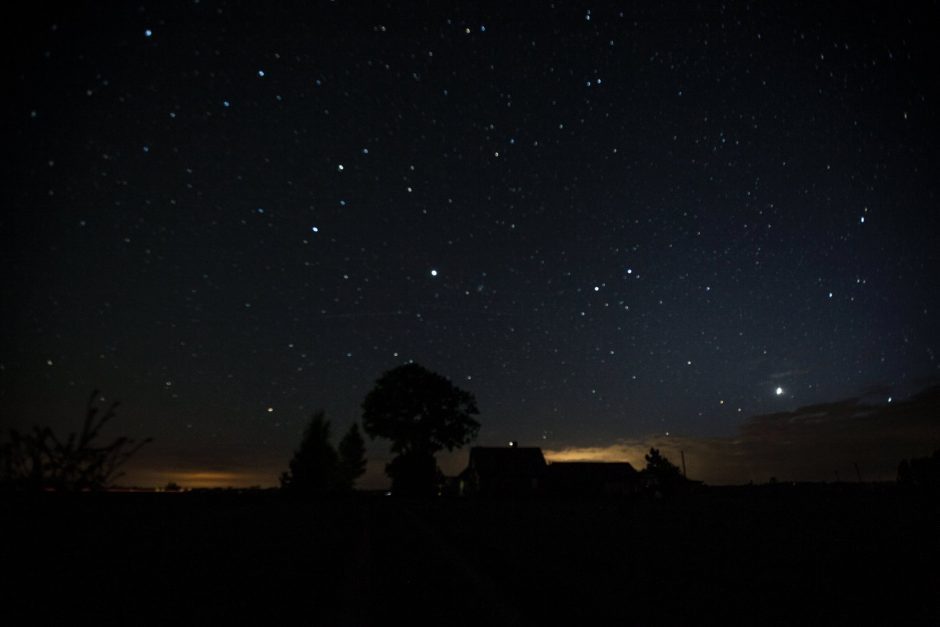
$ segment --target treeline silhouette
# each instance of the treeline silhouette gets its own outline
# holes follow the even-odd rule
[[[898,468],[897,481],[899,485],[924,487],[929,486],[935,487],[940,486],[940,449],[933,451],[931,456],[927,457],[907,459],[901,461]]]

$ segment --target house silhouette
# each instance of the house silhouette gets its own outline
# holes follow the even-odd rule
[[[472,447],[468,466],[458,477],[458,493],[463,496],[531,496],[542,495],[565,496],[608,496],[636,494],[643,489],[642,475],[626,462],[562,462],[546,463],[543,453],[539,447],[519,447],[513,443],[508,447]]]
[[[544,493],[547,467],[542,451],[537,447],[519,447],[514,445],[509,447],[475,447],[471,448],[468,466],[458,477],[460,494],[467,496],[523,496]]]

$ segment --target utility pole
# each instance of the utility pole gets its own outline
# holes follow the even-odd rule
[[[686,468],[686,464],[685,459],[684,450],[680,450],[681,459],[682,463],[682,469],[683,477],[687,479]]]

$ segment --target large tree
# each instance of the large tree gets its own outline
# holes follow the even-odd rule
[[[399,455],[385,468],[393,483],[393,492],[420,495],[432,493],[437,470],[434,454],[444,449],[449,451],[464,445],[476,437],[480,424],[472,417],[479,413],[474,395],[453,385],[449,380],[414,363],[409,363],[385,372],[378,380],[363,401],[363,430],[372,438],[380,437],[391,441],[391,451]]]

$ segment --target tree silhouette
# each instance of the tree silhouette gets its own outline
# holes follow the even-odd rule
[[[685,483],[685,479],[677,466],[673,464],[655,448],[651,448],[649,453],[645,455],[646,467],[643,472],[649,489],[662,494],[673,493]]]
[[[114,418],[120,402],[113,402],[103,414],[94,403],[100,391],[94,390],[89,397],[86,407],[86,416],[80,433],[72,433],[62,442],[49,427],[34,427],[31,432],[21,433],[14,429],[8,430],[7,441],[0,443],[0,486],[13,489],[66,491],[99,490],[107,487],[124,474],[118,471],[138,450],[153,440],[149,438],[139,442],[122,436],[105,445],[97,445],[96,440],[104,426]]]
[[[908,460],[902,460],[898,468],[897,483],[908,486],[932,486],[940,485],[940,448],[929,457],[913,458],[908,462]]]
[[[300,446],[295,452],[289,464],[289,470],[281,474],[281,486],[286,490],[297,493],[323,495],[333,491],[336,481],[338,457],[336,452],[330,443],[330,424],[323,411],[319,410],[315,412],[304,431]]]
[[[290,492],[317,495],[347,492],[352,490],[356,480],[363,474],[366,464],[364,443],[356,424],[352,425],[340,443],[338,453],[330,441],[331,426],[321,409],[313,414],[304,432],[300,446],[295,452],[289,464],[289,470],[282,473],[280,479],[282,488]]]
[[[434,454],[443,449],[452,450],[466,444],[476,436],[480,425],[472,416],[479,414],[474,395],[455,386],[447,379],[416,364],[411,363],[386,371],[363,400],[363,430],[372,438],[381,437],[392,441],[391,451],[399,455],[386,466],[386,472],[392,480],[393,493],[411,495],[433,495],[438,472]]]
[[[366,465],[364,441],[359,431],[357,423],[353,423],[349,430],[339,443],[338,450],[338,470],[337,477],[338,489],[345,491],[352,490],[356,481],[365,471]]]

